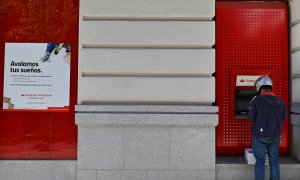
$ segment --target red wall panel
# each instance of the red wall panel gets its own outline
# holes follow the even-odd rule
[[[234,112],[235,101],[234,92],[237,74],[246,75],[270,75],[274,82],[273,91],[283,99],[288,106],[289,79],[288,76],[288,17],[287,4],[284,2],[216,2],[216,84],[217,90],[216,94],[217,104],[219,107],[219,124],[217,127],[217,140],[216,149],[218,155],[222,155],[235,154],[239,155],[244,153],[244,148],[251,147],[252,139],[251,129],[252,125],[247,119],[235,119]],[[283,132],[280,147],[280,154],[289,154],[289,123],[287,118],[283,127]]]
[[[78,45],[78,30],[79,0],[66,0],[62,1],[56,0],[47,1],[31,0],[4,0],[0,5],[0,55],[1,59],[0,66],[0,79],[1,83],[0,93],[3,93],[4,63],[4,46],[5,42],[17,42],[40,43],[55,42],[59,43],[66,42],[70,42],[72,47],[71,66],[70,93],[70,112],[4,112],[0,108],[0,159],[77,159],[77,127],[75,124],[75,111],[74,107],[77,102],[77,91]]]

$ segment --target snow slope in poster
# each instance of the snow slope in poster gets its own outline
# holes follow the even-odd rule
[[[42,111],[62,111],[64,112],[69,110],[70,75],[70,48],[69,44],[31,43],[6,43],[5,46],[4,87],[3,108],[4,111],[36,111],[34,110]],[[46,52],[48,46],[49,51],[49,46],[52,46],[52,52]]]

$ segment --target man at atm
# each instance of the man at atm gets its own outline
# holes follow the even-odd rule
[[[256,80],[255,85],[257,92],[258,90],[259,95],[255,96],[251,101],[249,111],[247,115],[248,119],[253,122],[252,132],[253,136],[252,149],[256,160],[255,167],[255,180],[263,180],[265,175],[265,156],[267,151],[270,167],[270,180],[280,180],[280,173],[278,155],[282,125],[285,119],[286,111],[286,107],[284,102],[277,96],[272,92],[272,88],[273,84],[271,78],[267,76],[262,76]]]

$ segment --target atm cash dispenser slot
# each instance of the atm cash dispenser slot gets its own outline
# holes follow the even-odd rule
[[[235,119],[243,119],[247,118],[247,115],[249,110],[249,106],[252,99],[257,93],[255,89],[236,89],[235,92]]]

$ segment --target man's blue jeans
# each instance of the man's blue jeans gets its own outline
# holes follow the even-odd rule
[[[264,180],[265,172],[265,160],[266,150],[268,155],[270,168],[270,179],[273,180],[279,180],[280,178],[280,174],[278,152],[279,148],[280,140],[279,138],[253,138],[253,142],[252,146],[254,155],[256,160],[255,167],[255,180]]]

